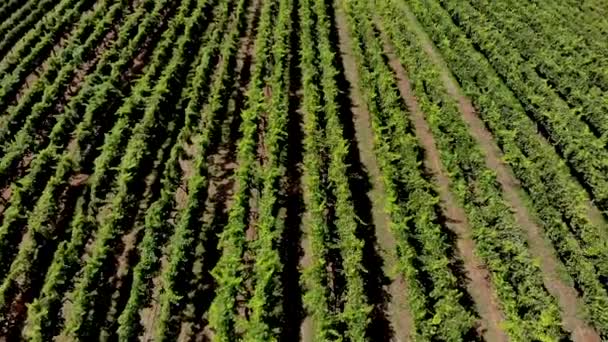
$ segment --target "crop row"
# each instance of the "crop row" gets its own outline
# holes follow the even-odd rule
[[[278,294],[274,289],[270,294],[271,298],[266,297],[266,288],[259,284],[260,272],[269,271],[261,279],[268,282],[268,287],[280,285],[278,276],[273,274],[273,269],[281,270],[282,266],[274,246],[275,240],[280,238],[279,222],[273,220],[276,203],[275,190],[266,187],[262,191],[264,199],[260,199],[260,212],[270,211],[266,228],[261,226],[262,222],[249,221],[249,199],[253,185],[262,183],[258,177],[265,175],[269,186],[276,186],[275,179],[280,178],[282,172],[279,157],[285,136],[286,111],[281,112],[272,108],[271,103],[284,106],[289,85],[286,73],[288,48],[287,44],[291,31],[290,15],[292,4],[291,0],[285,0],[277,2],[263,2],[254,47],[254,63],[248,90],[246,108],[241,114],[242,120],[240,130],[243,135],[238,145],[237,159],[239,165],[235,173],[236,192],[234,196],[234,202],[229,212],[228,221],[220,235],[218,247],[222,254],[212,272],[217,285],[216,295],[209,308],[209,322],[218,341],[228,341],[234,339],[247,324],[261,334],[261,339],[268,340],[277,339],[276,332],[259,320],[275,310],[281,310],[276,304]],[[251,246],[259,253],[262,247],[268,253],[265,260],[256,260],[263,268],[256,267],[254,285],[258,294],[247,304],[251,311],[256,313],[248,323],[237,313],[236,298],[242,286],[243,259],[246,247],[245,231],[248,225],[254,225],[258,231],[258,239],[263,239],[270,243],[258,242],[259,246]],[[256,157],[259,129],[264,130],[263,147],[266,151],[266,164],[257,164]],[[259,125],[267,114],[268,127]],[[244,339],[249,340],[257,336],[245,335]],[[266,89],[270,89],[269,95]]]
[[[200,211],[204,208],[209,182],[207,174],[207,159],[215,142],[219,123],[222,113],[227,107],[229,97],[230,81],[232,76],[237,48],[237,42],[243,27],[243,21],[246,8],[244,0],[239,0],[232,11],[227,11],[221,15],[231,13],[231,22],[219,48],[218,66],[208,92],[206,105],[202,106],[200,97],[191,99],[186,110],[186,115],[191,116],[198,112],[201,116],[201,121],[197,130],[198,135],[194,140],[197,153],[194,159],[193,168],[196,172],[188,179],[187,190],[187,198],[184,206],[177,214],[175,229],[169,243],[167,261],[167,267],[162,272],[162,288],[160,294],[160,311],[158,323],[156,330],[156,338],[160,341],[175,339],[179,332],[178,318],[187,293],[179,289],[180,278],[186,275],[186,271],[192,268],[192,258],[196,229],[199,224]],[[206,58],[215,56],[214,50],[209,50]],[[196,85],[200,89],[204,84],[200,83]]]
[[[31,163],[27,175],[11,186],[13,194],[9,202],[9,206],[5,212],[2,226],[0,226],[0,243],[3,248],[0,254],[0,268],[6,270],[10,264],[10,259],[15,248],[18,244],[14,240],[20,236],[19,227],[24,224],[24,215],[35,203],[39,195],[39,191],[45,187],[46,182],[52,173],[52,166],[60,161],[60,159],[65,159],[64,163],[80,162],[81,156],[73,155],[79,153],[78,148],[70,152],[61,150],[64,145],[58,143],[52,143],[34,157]],[[89,124],[92,119],[92,112],[91,115],[85,115],[84,119],[76,130],[76,143],[79,145],[84,144],[89,139],[92,129]],[[148,32],[141,31],[139,37],[145,36],[153,26],[153,21],[149,20],[141,28],[147,28]],[[126,56],[121,59],[123,64],[126,63],[130,56]],[[158,9],[160,10],[163,4],[159,3]],[[131,25],[136,25],[138,20],[135,20]],[[5,271],[0,279],[4,279]],[[64,179],[63,175],[58,179]],[[65,170],[61,168],[57,171]],[[97,77],[102,76],[98,74]]]
[[[75,27],[82,26],[82,19],[88,17],[82,13],[92,5],[93,1],[89,0],[63,0],[54,11],[38,23],[35,28],[31,30],[16,44],[8,55],[0,61],[0,74],[4,75],[0,84],[0,108],[4,109],[10,98],[15,93],[25,77],[35,69],[54,47],[65,30],[71,30],[74,21],[79,20]],[[10,129],[21,122],[10,116],[8,120],[3,118],[2,127],[0,131],[0,141],[4,142]],[[112,2],[105,2],[98,6],[106,9]],[[81,34],[87,34],[89,31],[80,31]],[[104,13],[104,11],[94,11],[98,13]]]
[[[10,108],[5,118],[5,125],[2,131],[11,136],[11,140],[6,142],[0,149],[2,156],[0,163],[0,176],[8,178],[8,174],[27,151],[35,153],[45,145],[36,138],[39,125],[62,94],[68,87],[71,81],[87,54],[91,53],[112,24],[126,7],[126,1],[119,2],[108,8],[112,1],[105,1],[97,10],[84,16],[78,31],[68,43],[68,45],[61,55],[52,57],[49,62],[49,66],[44,75],[31,86],[20,99],[17,105]],[[58,133],[66,129],[58,125],[51,132],[50,137],[51,143],[57,143]],[[17,132],[11,131],[10,127],[16,127],[20,127]],[[60,120],[61,124],[66,124],[65,120]],[[25,121],[21,126],[16,124]],[[70,114],[63,114],[61,117]]]
[[[308,221],[311,246],[312,264],[304,273],[308,289],[305,295],[305,303],[312,316],[315,336],[318,340],[335,339],[340,332],[335,330],[338,324],[345,324],[345,336],[354,341],[364,340],[366,336],[371,308],[364,290],[363,248],[365,243],[358,236],[358,219],[356,215],[349,185],[347,159],[350,144],[345,140],[337,97],[339,93],[335,77],[338,73],[334,65],[336,57],[330,38],[331,21],[327,13],[326,1],[309,1],[300,2],[300,15],[301,35],[300,47],[303,88],[303,109],[305,137],[304,176],[307,201],[307,209],[311,216]],[[337,246],[341,260],[345,281],[343,308],[341,312],[332,312],[329,291],[336,291],[329,284],[326,265],[328,261],[328,252],[331,247],[331,229],[336,229]],[[329,205],[335,213],[333,222],[326,215]]]
[[[539,267],[535,265],[527,249],[525,234],[517,225],[502,196],[500,187],[493,172],[486,166],[484,157],[476,142],[468,132],[468,128],[462,120],[455,100],[449,96],[438,71],[425,54],[422,46],[411,29],[407,30],[407,24],[402,24],[394,17],[385,18],[402,63],[408,66],[408,73],[411,78],[414,92],[430,126],[440,151],[443,164],[451,176],[453,190],[468,215],[477,245],[476,252],[488,266],[497,292],[507,319],[507,331],[516,340],[539,339],[543,336],[561,337],[560,319],[556,302],[544,287]],[[388,7],[383,13],[390,15],[392,8]],[[526,315],[520,314],[526,309]]]
[[[369,7],[362,1],[341,1],[348,15],[350,29],[352,33],[354,50],[361,77],[360,86],[370,112],[376,155],[381,171],[386,193],[386,211],[390,217],[390,227],[395,237],[400,271],[407,283],[407,299],[415,326],[413,336],[425,340],[463,340],[474,328],[475,314],[462,302],[463,294],[449,261],[450,248],[444,228],[438,222],[438,200],[432,185],[427,179],[421,165],[422,152],[408,117],[408,112],[397,91],[393,74],[384,59],[382,44],[375,33],[369,13]]]
[[[243,340],[254,342],[258,340],[273,341],[280,340],[282,327],[279,327],[283,317],[282,281],[281,276],[283,268],[280,249],[283,238],[284,217],[279,213],[280,203],[280,186],[285,177],[289,112],[290,66],[290,42],[292,31],[292,14],[294,6],[294,0],[280,0],[278,8],[272,50],[268,52],[272,58],[272,68],[266,85],[271,91],[270,98],[265,98],[266,112],[259,114],[266,115],[266,127],[264,127],[262,146],[264,154],[257,171],[261,188],[261,193],[257,209],[260,215],[253,226],[256,232],[256,237],[249,247],[255,260],[252,274],[253,292],[246,305],[250,312]]]
[[[304,296],[304,302],[312,318],[315,339],[322,340],[329,340],[336,337],[335,330],[339,321],[338,315],[331,310],[332,305],[329,291],[335,290],[330,285],[326,264],[329,251],[326,241],[330,238],[329,226],[325,214],[328,203],[326,197],[323,170],[327,168],[324,156],[326,148],[323,143],[326,134],[322,127],[322,123],[318,112],[321,100],[320,88],[317,84],[318,72],[314,67],[317,58],[315,49],[314,22],[311,18],[312,14],[311,1],[302,1],[299,6],[301,59],[303,97],[302,104],[304,137],[303,142],[303,183],[304,195],[308,216],[306,220],[308,238],[311,249],[311,263],[304,271],[303,277],[306,288]]]
[[[569,165],[579,176],[589,188],[597,205],[604,211],[608,206],[608,153],[605,149],[604,143],[593,135],[586,124],[580,120],[567,105],[543,79],[539,76],[533,66],[523,58],[519,52],[513,49],[496,28],[491,24],[481,27],[487,20],[467,3],[455,3],[448,1],[440,1],[441,13],[448,12],[453,21],[480,50],[488,60],[496,72],[505,80],[505,84],[512,90],[524,107],[526,111],[537,123]]]
[[[25,31],[33,26],[38,27],[43,23],[39,20],[50,13],[55,14],[57,9],[55,7],[59,4],[59,0],[43,0],[41,1],[29,1],[22,7],[13,13],[5,20],[0,25],[0,36],[2,37],[0,40],[0,59],[4,59],[15,43]]]
[[[133,271],[133,280],[128,301],[118,320],[119,324],[118,335],[121,340],[130,340],[136,337],[140,329],[139,312],[150,300],[148,288],[151,284],[151,279],[158,271],[161,248],[170,229],[168,222],[174,203],[175,192],[180,182],[179,160],[184,154],[184,145],[199,134],[201,106],[207,96],[204,89],[210,77],[213,58],[218,49],[227,17],[227,1],[222,6],[218,6],[222,11],[222,16],[217,18],[215,23],[210,26],[204,39],[195,62],[196,68],[190,77],[189,86],[184,89],[185,98],[182,103],[186,105],[184,112],[184,124],[173,146],[165,163],[162,179],[162,187],[159,198],[150,205],[146,212],[144,223],[144,237],[138,247],[140,258]]]
[[[103,272],[112,255],[112,244],[120,237],[129,218],[129,214],[137,202],[136,187],[141,178],[144,163],[154,150],[154,142],[165,134],[162,130],[166,128],[170,117],[162,113],[170,109],[171,98],[180,93],[180,79],[189,64],[187,54],[196,45],[198,32],[205,17],[206,1],[198,1],[190,14],[189,1],[184,1],[181,5],[178,13],[175,18],[174,25],[170,25],[175,36],[167,36],[168,41],[174,42],[170,59],[162,59],[161,63],[164,67],[148,98],[141,118],[133,128],[119,166],[113,188],[114,193],[109,205],[113,210],[101,219],[92,247],[91,255],[84,266],[80,277],[75,286],[72,310],[66,320],[65,331],[67,335],[77,339],[87,336],[94,321],[88,321],[94,313],[97,293],[95,289],[104,278]],[[106,147],[121,139],[112,140],[112,137],[120,137],[120,133],[108,136],[102,153],[113,149]],[[112,132],[118,132],[117,127],[122,127],[122,119],[133,113],[119,113],[119,118]],[[105,170],[96,163],[95,172]]]
[[[533,18],[519,18],[513,14],[514,9],[529,14],[532,10],[523,5],[493,2],[478,4],[473,3],[477,10],[502,31],[505,38],[509,39],[526,60],[533,65],[541,77],[545,77],[561,96],[565,98],[569,105],[582,120],[588,123],[592,131],[606,142],[608,130],[608,121],[602,116],[608,109],[608,103],[602,95],[603,91],[608,90],[608,74],[603,74],[604,69],[588,61],[599,60],[597,53],[592,55],[588,48],[570,45],[580,41],[575,34],[565,29],[556,33],[554,19],[540,18],[544,11],[534,11]],[[563,53],[564,49],[569,53],[568,58],[564,58]],[[593,87],[595,79],[598,87]],[[535,22],[535,26],[528,25]]]
[[[551,3],[540,2],[542,6],[550,10],[556,20],[562,19],[555,22],[577,33],[583,38],[587,48],[593,49],[605,57],[606,48],[602,41],[602,37],[605,37],[608,32],[608,21],[606,17],[607,13],[604,5],[599,2],[583,1],[568,0],[561,2],[549,2]],[[600,62],[602,66],[606,66],[606,62],[605,58],[593,62]],[[534,0],[538,7],[540,1]]]
[[[455,74],[464,90],[471,98],[481,117],[493,133],[505,155],[505,161],[509,164],[529,196],[547,236],[553,243],[560,258],[581,290],[592,320],[599,329],[606,324],[602,311],[606,298],[606,292],[600,282],[605,273],[606,258],[605,253],[606,239],[599,227],[589,221],[586,194],[557,155],[554,150],[539,137],[534,125],[525,114],[524,110],[515,97],[492,70],[488,62],[482,56],[475,52],[471,43],[454,26],[450,26],[450,19],[441,10],[429,3],[427,8],[423,7],[422,2],[413,2],[411,9],[426,28],[451,69]],[[395,25],[402,36],[407,37],[405,33],[413,31],[405,25]],[[391,6],[392,11],[400,14],[400,6]],[[445,44],[445,37],[450,37],[451,44]],[[436,29],[430,29],[428,25],[431,21]],[[407,42],[404,37],[399,42]]]
[[[26,5],[31,6],[31,3],[36,3],[36,1],[30,0],[31,1],[21,0],[9,0],[4,2],[0,6],[0,22],[4,23],[10,16],[14,15],[19,12],[23,12],[22,8]],[[1,27],[9,27],[8,25]]]
[[[44,340],[57,333],[58,322],[55,320],[53,308],[57,308],[65,291],[71,287],[71,280],[79,266],[79,257],[91,231],[94,227],[89,197],[91,191],[87,189],[82,199],[78,201],[77,213],[70,224],[71,238],[59,245],[47,274],[41,294],[33,303],[28,313],[25,335],[34,340]],[[113,49],[108,50],[100,62],[96,71],[106,71],[94,75],[85,89],[96,94],[113,89],[112,81],[117,84],[122,70],[144,39],[158,24],[161,19],[160,13],[167,3],[162,1],[149,0],[142,3],[140,8],[130,15],[117,31],[118,40]],[[65,186],[71,174],[78,173],[82,168],[82,163],[88,159],[89,149],[79,147],[89,145],[93,131],[93,118],[100,119],[94,116],[92,111],[87,110],[85,115],[74,131],[74,148],[62,152],[62,146],[50,145],[38,155],[42,156],[54,153],[55,157],[40,160],[36,158],[32,164],[46,169],[52,161],[60,160],[60,164],[70,165],[71,169],[62,174],[63,168],[58,168],[53,178],[64,183],[49,182],[46,191],[55,191],[52,186]],[[167,47],[158,49],[150,65],[163,63],[162,53],[173,44],[172,35],[164,37]],[[150,6],[155,8],[140,22],[142,16]],[[87,104],[92,107],[104,104],[94,101]],[[26,177],[30,177],[36,174],[34,167]],[[79,109],[84,109],[85,104],[77,104]],[[155,68],[149,67],[148,71]]]

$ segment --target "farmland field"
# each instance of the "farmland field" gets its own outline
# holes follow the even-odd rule
[[[608,341],[608,1],[602,0],[0,0],[0,341],[601,341]]]

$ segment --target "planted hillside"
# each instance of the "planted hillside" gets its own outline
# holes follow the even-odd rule
[[[608,79],[605,38],[608,26],[602,1],[469,0],[7,0],[0,3],[0,340],[223,341],[600,341],[608,339],[608,124],[606,119]]]

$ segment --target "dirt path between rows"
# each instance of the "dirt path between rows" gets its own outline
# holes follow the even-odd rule
[[[579,299],[575,289],[567,284],[560,278],[559,271],[561,265],[555,255],[554,250],[550,246],[543,235],[542,229],[536,224],[534,216],[529,212],[524,200],[525,192],[519,187],[519,183],[508,167],[502,160],[503,156],[495,141],[482,120],[478,117],[470,100],[462,94],[458,84],[454,79],[440,53],[436,51],[430,39],[423,30],[420,23],[404,4],[403,11],[406,18],[412,25],[422,42],[424,50],[440,71],[442,79],[450,96],[456,99],[463,119],[468,126],[470,132],[484,153],[487,166],[495,171],[506,200],[512,209],[517,223],[526,232],[530,250],[534,257],[540,260],[544,283],[551,294],[557,298],[562,312],[565,328],[572,333],[572,338],[576,341],[600,341],[599,335],[579,317]]]
[[[385,53],[389,59],[389,63],[398,80],[398,88],[410,112],[416,134],[425,152],[424,165],[433,175],[441,201],[440,205],[447,220],[447,225],[457,236],[456,242],[458,253],[464,264],[464,269],[468,277],[467,290],[473,299],[477,311],[481,317],[480,329],[487,341],[508,341],[508,337],[501,326],[504,322],[504,316],[500,309],[494,288],[490,280],[490,274],[485,266],[474,253],[475,243],[472,238],[471,229],[464,209],[460,206],[450,190],[450,180],[444,169],[430,128],[425,118],[412,91],[411,83],[404,68],[395,54],[393,46],[387,43],[387,37],[383,36]]]
[[[385,204],[385,194],[379,167],[374,155],[373,143],[374,139],[370,119],[370,114],[367,109],[358,85],[360,81],[352,48],[352,40],[348,27],[346,15],[337,0],[334,4],[336,25],[338,29],[340,56],[345,73],[345,77],[350,85],[349,94],[352,105],[350,109],[352,114],[360,160],[370,178],[371,188],[367,195],[372,205],[372,216],[373,224],[376,228],[377,241],[381,249],[381,254],[385,262],[386,274],[391,275],[391,282],[386,291],[391,297],[388,308],[392,327],[394,331],[393,341],[407,341],[411,339],[410,332],[413,328],[413,320],[409,311],[406,298],[407,286],[402,276],[395,274],[397,265],[396,246],[393,234],[390,230],[390,219],[384,210]]]
[[[306,209],[303,214],[302,220],[300,228],[303,233],[300,242],[300,248],[302,251],[302,255],[299,261],[299,266],[301,274],[312,266],[312,260],[313,256],[311,242],[308,236],[310,233],[310,228],[309,224],[310,220],[310,212]],[[300,329],[300,338],[302,342],[314,342],[314,337],[313,324],[311,316],[307,313],[303,317]],[[304,207],[308,208],[310,204],[304,195]],[[300,184],[304,184],[304,175],[302,172],[302,176],[300,179]],[[299,109],[299,115],[302,116],[303,114]]]

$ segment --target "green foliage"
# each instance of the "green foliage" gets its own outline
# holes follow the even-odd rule
[[[179,76],[187,64],[185,54],[197,40],[196,33],[200,24],[204,17],[203,11],[206,1],[197,2],[195,9],[187,17],[188,1],[182,3],[181,7],[174,20],[174,24],[168,27],[176,29],[165,31],[173,34],[165,36],[166,41],[174,42],[171,57],[168,61],[164,59],[160,59],[164,68],[159,79],[154,86],[150,95],[146,100],[143,116],[133,129],[119,166],[114,187],[114,194],[110,204],[112,211],[102,218],[92,246],[91,256],[83,267],[83,271],[75,287],[73,298],[74,304],[65,324],[64,331],[70,337],[76,339],[86,338],[90,330],[90,325],[95,323],[89,321],[91,316],[94,312],[97,292],[95,289],[103,278],[104,265],[110,261],[112,245],[120,235],[130,209],[135,202],[133,188],[141,175],[141,168],[143,163],[152,151],[147,147],[164,127],[160,112],[163,106],[179,87]],[[115,142],[116,140],[106,139],[106,144]],[[101,169],[96,162],[96,172]],[[122,122],[120,118],[114,129]],[[96,190],[91,186],[92,193]],[[119,110],[118,115],[122,114]]]
[[[512,44],[505,39],[483,15],[477,12],[467,3],[457,4],[447,1],[442,1],[434,6],[444,7],[437,15],[446,12],[452,17],[459,18],[457,22],[462,32],[472,43],[476,44],[492,66],[496,73],[502,77],[505,83],[514,93],[527,113],[542,127],[548,138],[563,158],[575,172],[579,174],[584,182],[590,189],[598,206],[605,211],[608,206],[608,152],[605,148],[605,142],[595,137],[588,127],[559,96],[544,79],[540,78],[532,64],[524,59],[519,51],[512,48]]]
[[[47,18],[54,19],[54,15],[60,11],[65,9],[65,5],[68,1],[62,1],[64,6],[59,6],[59,0],[45,0],[41,1],[29,1],[0,24],[0,37],[2,37],[0,41],[0,57],[3,58],[27,28],[34,26],[39,29],[43,24],[42,18],[51,11],[52,15]],[[38,31],[39,34],[43,31]]]
[[[334,66],[336,56],[330,40],[330,19],[327,14],[326,1],[303,1],[300,5],[300,19],[302,31],[300,48],[302,57],[301,65],[304,91],[305,153],[304,157],[305,185],[308,207],[311,217],[309,222],[312,260],[312,264],[305,272],[304,280],[308,288],[304,298],[306,305],[312,316],[315,336],[317,340],[329,340],[337,338],[335,329],[337,322],[342,322],[347,326],[346,335],[355,342],[365,340],[368,327],[371,308],[367,303],[367,295],[364,288],[363,250],[364,242],[357,237],[358,221],[353,204],[348,175],[347,155],[349,150],[348,142],[343,138],[344,134],[339,115],[338,90],[335,78],[338,72]],[[324,206],[328,205],[329,196],[335,197],[335,207],[336,219],[332,224],[337,228],[338,243],[346,285],[343,312],[330,311],[327,284],[326,256],[330,244],[327,240],[329,235]],[[318,87],[316,80],[320,81]]]
[[[162,289],[160,295],[160,311],[158,323],[155,329],[156,339],[160,341],[173,340],[177,338],[179,331],[179,312],[187,295],[179,290],[178,281],[187,273],[191,254],[194,244],[196,229],[199,224],[199,216],[204,207],[209,181],[207,175],[207,158],[210,152],[210,147],[217,132],[222,112],[226,108],[229,97],[229,78],[231,74],[237,48],[237,44],[242,28],[242,21],[245,11],[245,0],[239,0],[231,16],[226,35],[222,36],[223,30],[216,30],[217,34],[215,39],[222,39],[219,51],[218,68],[215,73],[207,99],[206,105],[202,108],[201,97],[195,96],[190,102],[186,110],[186,117],[193,117],[200,114],[202,120],[197,131],[196,143],[197,151],[194,162],[194,173],[188,180],[186,205],[178,213],[176,226],[168,246],[167,266],[162,272]],[[231,1],[226,1],[222,7],[222,18],[227,17],[229,13],[228,6]],[[206,76],[195,81],[200,88],[205,82]],[[217,47],[206,52],[211,57],[217,52]]]
[[[544,287],[539,267],[535,264],[527,249],[523,232],[516,224],[513,216],[503,198],[495,175],[485,164],[484,157],[460,116],[456,100],[450,97],[437,70],[425,55],[421,44],[411,31],[402,31],[403,26],[399,27],[395,16],[385,22],[392,27],[389,31],[395,40],[399,55],[403,64],[408,66],[409,75],[412,80],[414,92],[432,130],[444,165],[452,179],[451,187],[468,215],[476,243],[476,252],[488,266],[497,292],[507,319],[506,325],[507,331],[515,340],[548,339],[552,340],[559,339],[562,335],[560,324],[559,310],[555,301]],[[394,7],[387,6],[384,12],[388,18]]]
[[[266,102],[264,91],[266,71],[268,67],[273,28],[273,12],[276,8],[277,3],[269,1],[263,3],[260,15],[254,49],[255,53],[254,63],[249,88],[247,94],[247,107],[241,114],[242,121],[240,130],[243,135],[238,145],[237,159],[239,163],[236,173],[236,186],[237,190],[234,196],[234,201],[229,213],[228,222],[221,233],[218,248],[222,254],[216,266],[211,272],[217,283],[216,295],[209,310],[209,324],[215,333],[215,338],[219,341],[230,341],[237,336],[236,326],[237,316],[235,303],[237,292],[242,284],[242,258],[245,248],[245,233],[249,208],[248,203],[253,178],[256,171],[255,154],[257,141],[258,125],[262,113],[270,110]],[[289,14],[289,9],[285,7],[285,1],[281,1],[279,8],[279,18]],[[275,27],[280,27],[279,35],[289,36],[289,31],[284,24],[280,24]],[[274,131],[266,133],[271,141],[274,134],[281,134],[282,127],[278,127]],[[281,88],[271,88],[273,93],[279,94],[285,90]],[[284,53],[279,46],[280,53]]]
[[[11,52],[0,61],[0,73],[3,77],[0,83],[0,109],[4,110],[10,99],[15,94],[27,75],[33,71],[39,63],[40,59],[53,50],[54,46],[64,31],[70,29],[76,19],[81,19],[82,12],[92,5],[93,0],[63,0],[54,10],[37,23],[35,28],[31,30],[12,47]],[[7,116],[3,116],[0,125],[0,142],[4,142],[7,138],[7,131],[20,123],[22,118],[12,112]],[[110,2],[103,2],[95,12],[100,16],[108,10],[106,6],[112,5]],[[80,34],[87,33],[89,31],[81,31]],[[86,25],[86,19],[84,23],[81,27]],[[0,51],[2,48],[0,43]]]
[[[371,21],[369,8],[364,1],[342,1],[349,20],[349,27],[352,33],[354,50],[361,79],[360,83],[371,117],[376,155],[382,173],[386,194],[386,210],[391,219],[390,227],[396,239],[400,270],[408,285],[408,302],[415,326],[414,338],[422,340],[444,340],[453,341],[465,339],[474,325],[474,315],[461,302],[462,294],[456,277],[450,269],[449,253],[446,232],[437,222],[438,200],[431,184],[424,176],[419,158],[421,151],[407,116],[407,111],[397,91],[393,74],[384,59],[382,43],[375,35]],[[420,250],[415,249],[412,240],[421,245]],[[431,282],[432,288],[425,286],[422,282]]]
[[[36,3],[36,1],[30,0],[31,1],[19,0],[10,0],[3,2],[0,6],[0,22],[5,23],[8,18],[12,16],[16,16],[27,11],[29,5],[30,7],[32,3]],[[3,27],[9,27],[7,24],[6,26]]]
[[[321,108],[320,102],[322,95],[317,82],[319,72],[315,65],[316,59],[315,44],[313,12],[312,2],[308,0],[302,0],[299,7],[300,29],[300,49],[303,96],[302,105],[304,138],[303,145],[304,149],[303,160],[303,183],[304,195],[308,216],[305,223],[308,228],[307,236],[310,244],[311,264],[304,270],[303,279],[306,290],[304,297],[304,302],[312,318],[314,329],[315,340],[334,340],[339,336],[335,330],[339,321],[339,316],[330,309],[329,290],[326,263],[328,253],[329,227],[325,214],[328,203],[323,171],[327,168],[324,158],[326,154],[326,147],[323,142],[326,136],[325,132],[322,128],[318,112]]]
[[[18,160],[23,157],[26,151],[35,152],[45,145],[36,139],[36,130],[40,122],[54,105],[66,89],[86,56],[92,52],[103,36],[107,33],[108,27],[114,22],[124,9],[126,1],[121,1],[114,4],[110,1],[106,1],[93,11],[84,16],[78,26],[77,32],[70,38],[61,54],[52,56],[48,62],[48,66],[43,76],[35,81],[33,85],[26,90],[17,105],[11,107],[5,117],[0,134],[12,134],[10,127],[15,126],[26,116],[25,121],[18,131],[0,147],[2,154],[0,161],[0,177],[6,176]],[[21,83],[23,68],[21,64],[17,69],[22,70],[14,76],[10,75],[3,79],[0,100],[0,108],[3,108],[2,103],[7,102]],[[69,109],[61,114],[49,137],[51,143],[59,144],[59,136],[64,138],[67,134],[66,130],[72,123],[68,118],[74,113]],[[5,83],[14,79],[18,82]],[[83,99],[80,95],[74,98]],[[74,100],[69,104],[73,106]]]
[[[216,341],[279,341],[286,329],[282,252],[285,247],[284,190],[288,166],[288,128],[301,113],[303,121],[302,190],[306,207],[305,219],[311,259],[301,275],[304,304],[312,322],[314,341],[367,341],[375,323],[366,287],[365,246],[351,188],[348,141],[342,125],[337,60],[328,0],[280,0],[257,3],[249,0],[5,0],[0,6],[0,190],[10,185],[10,198],[0,212],[0,327],[9,329],[24,323],[23,339],[45,342],[59,335],[70,340],[92,340],[100,325],[102,292],[112,289],[108,278],[119,240],[132,225],[134,211],[143,229],[127,298],[111,304],[112,337],[124,342],[138,339],[142,331],[141,312],[152,304],[153,277],[160,277],[157,319],[153,328],[156,341],[176,341],[194,294],[182,284],[201,261],[194,254],[207,255],[209,225],[200,222],[209,190],[209,159],[231,100],[239,44],[243,44],[244,19],[250,14],[255,38],[251,76],[244,109],[241,114],[235,187],[227,222],[219,236],[219,260],[211,272],[215,296],[202,319]],[[442,80],[440,70],[424,51],[428,48],[416,25],[404,13],[418,18],[496,141],[530,201],[530,207],[585,304],[585,318],[604,338],[608,338],[608,234],[603,225],[589,219],[588,201],[608,212],[608,122],[604,117],[608,104],[603,94],[608,88],[605,36],[607,19],[600,0],[551,2],[422,0],[337,0],[339,17],[345,14],[359,73],[359,89],[370,115],[374,149],[381,174],[390,229],[397,245],[398,271],[407,284],[406,295],[413,322],[411,338],[422,341],[463,341],[477,333],[477,317],[464,292],[432,179],[422,165],[423,153],[384,52],[382,29],[409,75],[413,92],[432,131],[452,191],[467,214],[478,255],[487,267],[505,319],[504,329],[513,341],[553,341],[566,338],[556,300],[551,296],[499,184]],[[302,78],[301,109],[292,114],[292,62],[299,56]],[[151,160],[162,173],[142,202],[139,189]],[[183,175],[179,165],[190,142],[195,146],[193,174]],[[73,203],[65,201],[75,176],[92,172]],[[13,317],[17,300],[29,301],[32,295],[38,297],[27,307],[25,323]],[[177,189],[186,180],[186,205],[176,203]],[[27,75],[40,71],[40,77],[25,86]],[[245,237],[248,227],[256,232],[252,242]],[[72,79],[81,82],[73,95]],[[15,168],[27,163],[23,175]],[[63,314],[64,300],[72,302]],[[213,8],[213,23],[206,15]],[[42,260],[53,251],[52,261]]]
[[[274,33],[274,39],[272,47],[272,68],[267,85],[271,92],[270,99],[266,99],[266,116],[267,125],[264,135],[264,159],[259,168],[259,176],[261,180],[261,195],[258,205],[259,217],[253,226],[256,232],[256,240],[249,244],[255,263],[253,267],[253,293],[247,304],[251,314],[245,328],[244,341],[276,341],[280,338],[283,327],[277,324],[281,322],[283,305],[281,275],[283,268],[279,249],[283,231],[283,222],[278,213],[280,183],[285,174],[285,158],[287,151],[287,133],[289,106],[289,89],[290,85],[289,72],[289,53],[292,28],[291,16],[294,9],[293,0],[281,0],[279,4]]]
[[[211,73],[212,56],[218,51],[219,41],[224,30],[227,13],[224,6],[219,6],[224,9],[221,19],[216,19],[216,23],[212,24],[207,31],[207,36],[200,48],[197,59],[193,65],[196,65],[195,72],[191,75],[190,86],[185,88],[182,96],[187,106],[184,112],[185,122],[172,149],[164,167],[160,197],[155,202],[151,204],[146,213],[144,224],[144,237],[138,248],[140,256],[140,260],[135,267],[133,273],[133,280],[128,301],[118,320],[118,340],[129,341],[137,337],[140,330],[139,311],[149,302],[151,279],[158,269],[160,262],[160,254],[165,235],[170,231],[168,220],[174,204],[174,197],[181,180],[179,166],[179,160],[184,154],[183,145],[199,133],[199,128],[200,113],[203,100],[207,97],[203,89],[208,80]]]
[[[573,112],[584,122],[588,124],[592,132],[606,144],[608,140],[608,120],[603,116],[608,110],[608,99],[601,94],[608,89],[608,73],[601,65],[601,52],[595,50],[591,44],[565,25],[560,18],[548,10],[535,8],[524,2],[510,1],[480,1],[471,3],[487,20],[483,25],[490,23],[496,29],[501,30],[501,36],[513,42],[513,46],[539,74],[543,78],[547,80],[557,94],[564,98]]]
[[[606,260],[606,237],[602,229],[589,222],[586,206],[588,199],[583,189],[570,174],[569,170],[552,148],[539,137],[535,124],[529,119],[515,96],[493,71],[491,65],[480,54],[475,52],[473,46],[458,29],[451,25],[448,15],[441,15],[442,11],[433,7],[432,13],[416,6],[412,6],[413,11],[427,28],[431,20],[433,29],[428,29],[429,33],[467,94],[473,101],[478,113],[492,132],[505,155],[504,159],[510,166],[530,197],[548,238],[552,241],[559,257],[581,291],[591,323],[601,331],[605,331],[606,321],[605,304],[608,297],[599,277],[605,274]],[[407,46],[414,44],[411,28],[392,19],[391,26],[393,39],[403,55],[408,51],[419,51]],[[392,6],[383,13],[400,13],[399,7]]]

